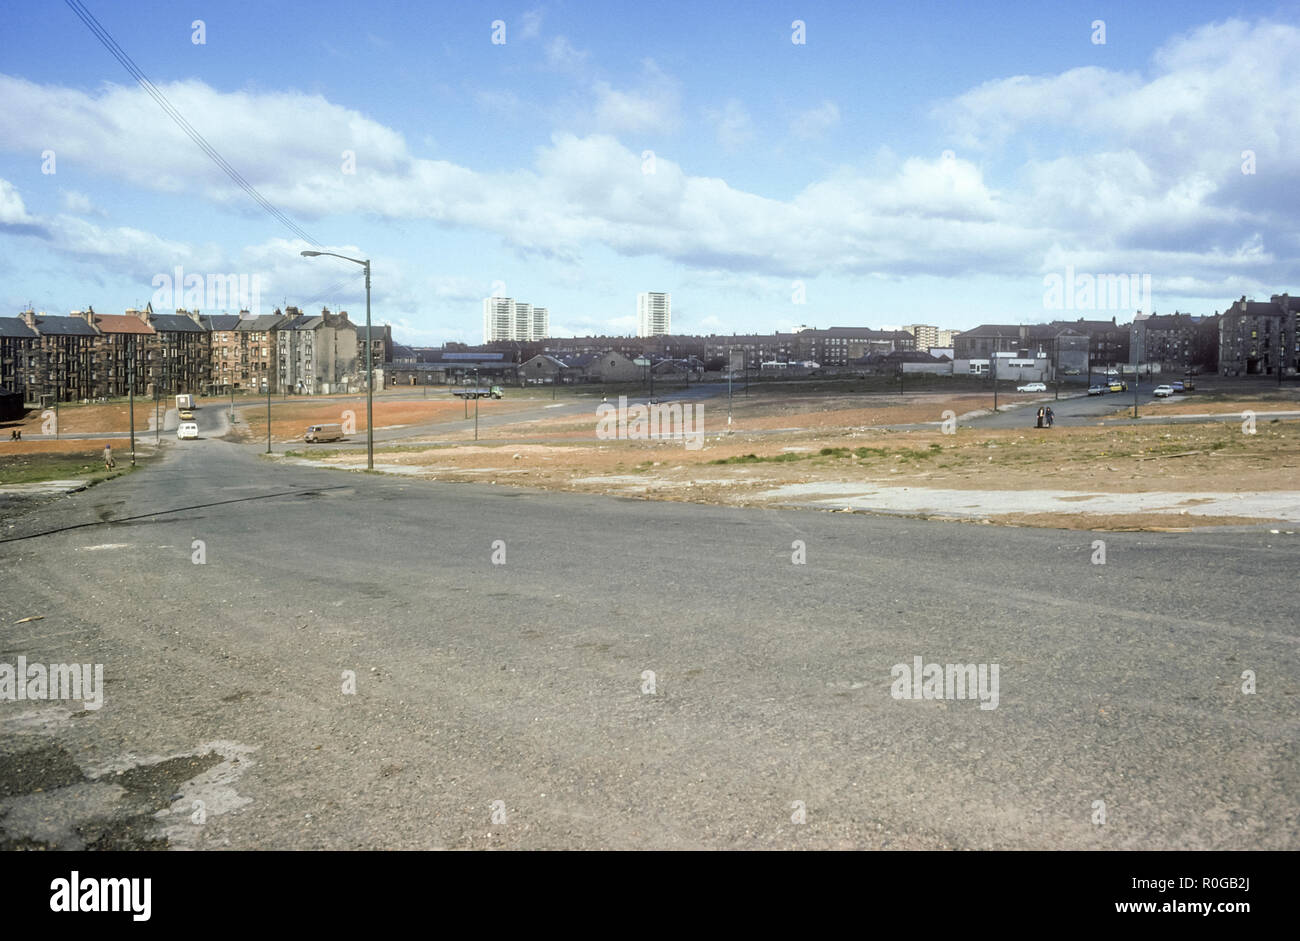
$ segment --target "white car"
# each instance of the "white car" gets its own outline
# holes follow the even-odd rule
[[[1041,382],[1032,382],[1027,384],[1017,387],[1017,392],[1046,392],[1047,390],[1046,385]]]
[[[198,439],[199,433],[197,423],[193,422],[182,422],[178,424],[176,435],[179,440],[189,439]]]
[[[1166,384],[1157,386],[1153,391],[1153,395],[1156,397],[1168,397],[1175,394],[1173,387]]]

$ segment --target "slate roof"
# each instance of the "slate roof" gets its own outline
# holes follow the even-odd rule
[[[36,318],[36,329],[39,334],[48,336],[59,335],[97,336],[97,332],[83,319],[79,317],[63,316],[38,316]]]
[[[21,318],[13,317],[0,317],[0,337],[35,338],[38,334],[27,326]]]
[[[313,330],[324,324],[324,319],[318,315],[299,315],[286,322],[280,324],[277,329],[282,330],[291,330],[295,331],[304,330]]]
[[[234,329],[241,332],[265,332],[279,329],[285,319],[284,315],[261,315],[256,317],[242,318]]]
[[[236,315],[200,315],[200,320],[203,326],[212,331],[232,331],[236,329],[241,319]]]
[[[172,332],[203,333],[208,332],[205,328],[186,315],[170,314],[152,314],[150,323],[157,332]]]

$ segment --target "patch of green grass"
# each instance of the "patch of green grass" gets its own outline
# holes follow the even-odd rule
[[[940,445],[932,444],[928,450],[906,448],[895,450],[884,448],[860,447],[856,448],[840,447],[825,447],[815,453],[784,452],[776,455],[760,456],[753,453],[710,461],[713,465],[771,463],[782,463],[823,458],[833,458],[842,459],[852,457],[863,459],[874,457],[882,458],[893,457],[903,460],[917,460],[932,458],[943,449]]]
[[[786,452],[780,454],[768,456],[759,456],[753,453],[721,459],[715,459],[708,463],[716,465],[741,464],[770,463],[779,463],[803,460],[812,455],[803,455],[793,452]]]
[[[132,471],[129,452],[116,452],[117,467],[111,472],[104,471],[101,453],[97,450],[93,456],[61,454],[32,454],[0,456],[0,485],[44,482],[51,480],[82,479],[93,485]],[[137,467],[144,463],[137,453]]]

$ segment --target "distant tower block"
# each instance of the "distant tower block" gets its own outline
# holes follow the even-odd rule
[[[671,330],[671,298],[669,293],[643,292],[637,296],[638,336],[645,337],[669,334]]]

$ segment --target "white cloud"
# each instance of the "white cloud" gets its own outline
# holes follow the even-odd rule
[[[620,90],[603,81],[596,82],[593,88],[595,99],[593,110],[597,128],[609,132],[653,132],[664,134],[676,131],[679,119],[680,93],[677,82],[661,71],[653,60],[644,61],[641,85],[637,89]]]
[[[100,214],[91,201],[89,197],[79,191],[71,190],[63,190],[60,195],[62,207],[66,212],[83,215]]]
[[[523,39],[533,39],[539,35],[543,18],[543,11],[539,9],[524,11],[520,18],[519,37]]]
[[[705,115],[716,127],[716,134],[719,145],[728,152],[735,152],[749,145],[754,140],[754,130],[750,116],[740,101],[733,98],[728,100],[720,111],[706,110]]]
[[[560,35],[553,38],[545,47],[545,53],[548,64],[554,68],[565,70],[576,69],[584,64],[588,56],[588,52],[577,50],[564,35]]]
[[[1167,42],[1153,54],[1149,76],[1088,67],[1048,76],[1017,76],[988,82],[936,107],[935,114],[948,125],[960,147],[988,150],[1015,134],[1033,135],[1041,147],[1056,145],[1063,150],[1134,150],[1159,174],[1221,171],[1227,163],[1239,164],[1241,150],[1254,149],[1269,156],[1266,162],[1294,173],[1300,166],[1300,80],[1292,64],[1300,57],[1300,28],[1283,24],[1231,22],[1203,26]]]
[[[39,85],[20,78],[0,74],[0,99],[7,103],[0,111],[0,146],[13,151],[54,149],[62,162],[69,160],[145,189],[196,194],[223,201],[246,200],[246,196],[232,186],[223,172],[139,88],[107,85],[96,95],[69,88]],[[166,98],[250,181],[295,180],[307,189],[343,188],[342,151],[355,151],[359,172],[400,173],[411,160],[402,136],[355,111],[332,104],[320,96],[289,92],[220,92],[197,80],[161,85]]]
[[[18,191],[8,180],[0,179],[0,224],[7,225],[30,225],[35,221],[27,212],[24,201]]]
[[[838,124],[840,119],[839,107],[833,101],[825,101],[821,105],[800,114],[791,122],[791,133],[798,138],[808,140],[822,137],[832,128]]]

